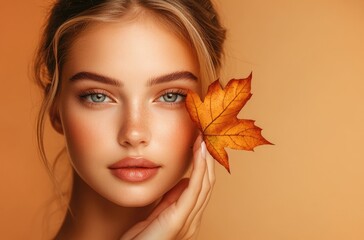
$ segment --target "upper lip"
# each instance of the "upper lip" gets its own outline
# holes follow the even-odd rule
[[[117,162],[116,162],[108,167],[110,169],[129,168],[156,168],[161,166],[149,160],[145,159],[142,157],[126,157],[121,160]]]

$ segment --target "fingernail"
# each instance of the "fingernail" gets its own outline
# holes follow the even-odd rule
[[[205,159],[206,157],[206,146],[204,141],[202,141],[201,144],[201,157]]]

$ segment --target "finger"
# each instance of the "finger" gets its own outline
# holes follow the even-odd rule
[[[207,162],[207,169],[209,178],[209,182],[210,188],[206,197],[202,205],[198,210],[195,216],[189,216],[191,217],[187,222],[191,225],[186,228],[190,231],[187,236],[194,234],[194,232],[198,231],[199,226],[202,219],[203,214],[208,204],[212,194],[213,187],[215,183],[215,159],[207,152],[206,158]],[[194,228],[198,228],[197,229],[194,230]]]
[[[207,165],[209,176],[210,184],[211,182],[213,186],[214,185],[216,180],[215,171],[215,163],[216,161],[207,150],[206,152],[206,157]]]
[[[199,133],[199,134],[196,139],[193,147],[193,152],[194,154],[198,151],[201,146],[202,140],[203,142],[203,137],[202,133]]]
[[[180,197],[182,193],[187,187],[189,183],[189,179],[185,178],[179,181],[171,190],[166,193],[156,207],[148,218],[148,220],[152,220],[154,219],[162,212],[171,205],[176,202],[179,197]]]
[[[207,165],[205,172],[201,190],[196,203],[187,220],[184,227],[183,226],[182,232],[187,232],[184,234],[192,235],[197,232],[202,216],[202,214],[208,203],[211,195],[212,189],[214,185],[215,180],[214,165],[214,160],[208,152],[206,152],[205,144],[203,143],[201,144],[202,152],[202,158],[205,158]]]
[[[203,141],[201,144],[202,159],[203,158],[207,165],[205,172],[201,191],[194,211],[199,211],[199,208],[202,207],[211,191],[213,186],[215,182],[215,177],[214,166],[215,162],[211,155],[207,152],[205,143]]]
[[[206,169],[206,163],[201,157],[201,139],[202,138],[198,137],[195,142],[193,158],[193,167],[191,175],[188,186],[177,201],[168,210],[170,211],[161,214],[159,220],[169,221],[171,232],[175,232],[173,233],[176,234],[184,227],[188,217],[196,204],[199,195],[202,187],[202,184]]]
[[[206,164],[206,166],[202,182],[202,185],[201,190],[198,196],[197,201],[195,204],[193,209],[190,214],[189,218],[194,217],[196,213],[202,206],[211,188],[210,180],[209,175],[209,171],[206,159],[206,146],[204,142],[202,142],[201,145],[201,154],[202,162],[203,160]]]
[[[190,215],[189,214],[195,205],[199,195],[202,188],[203,180],[205,175],[206,165],[206,161],[202,158],[201,153],[201,144],[198,144],[197,139],[194,147],[198,150],[194,151],[193,168],[190,179],[189,185],[178,200],[175,205],[181,209],[181,214],[184,213],[183,215],[187,218],[186,214]]]
[[[164,195],[161,201],[157,206],[150,216],[149,215],[148,219],[153,219],[158,216],[158,215],[172,204],[178,200],[176,199],[178,199],[189,184],[189,179],[185,178],[181,179],[179,183],[168,192]],[[196,139],[193,148],[193,153],[195,153],[198,151],[198,147],[201,145],[202,139],[202,134],[200,133]]]
[[[171,205],[178,200],[178,199],[189,184],[189,179],[184,178],[174,187],[167,193],[166,193],[161,201],[152,213],[149,218],[153,219],[160,214],[160,213]],[[202,141],[202,135],[200,134],[196,139],[193,148],[193,149],[194,156],[199,149],[198,148],[200,145]]]

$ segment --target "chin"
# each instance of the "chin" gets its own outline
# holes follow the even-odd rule
[[[140,200],[132,201],[124,201],[119,204],[118,205],[122,207],[133,208],[139,208],[146,207],[151,205],[155,205],[160,199],[154,199],[154,201],[146,201],[143,199],[138,199]],[[132,198],[131,200],[133,200]]]
[[[123,191],[117,196],[112,196],[115,198],[111,199],[109,197],[109,200],[122,207],[145,207],[158,202],[161,198],[163,194],[162,192],[160,195],[156,195],[156,193],[150,193],[147,191]]]

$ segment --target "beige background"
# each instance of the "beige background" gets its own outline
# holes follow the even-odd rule
[[[275,1],[265,0],[220,0],[219,4],[225,24],[228,29],[227,58],[224,79],[247,76],[253,70],[252,98],[242,112],[240,117],[256,119],[264,134],[275,146],[258,147],[254,153],[230,151],[232,174],[228,175],[222,167],[217,166],[217,182],[213,197],[207,210],[201,231],[201,239],[287,240],[298,239],[332,240],[337,239],[364,239],[364,106],[364,2],[360,0],[279,0]],[[0,186],[1,190],[0,219],[0,239],[40,239],[43,232],[42,217],[52,195],[49,180],[37,156],[35,140],[35,116],[39,102],[39,93],[29,79],[28,69],[48,2],[43,0],[11,1],[2,0],[0,7],[0,76],[1,80],[0,155]],[[63,146],[56,134],[50,134],[50,157]]]

